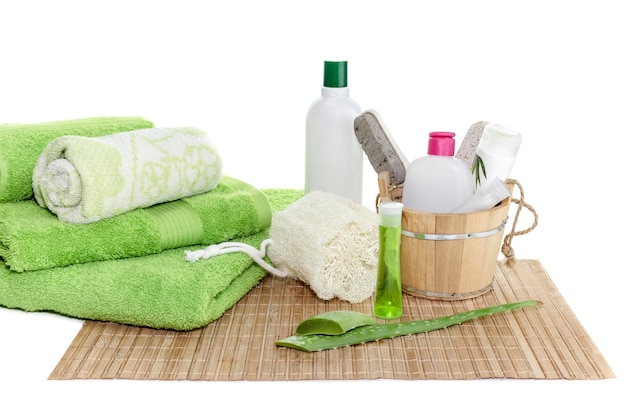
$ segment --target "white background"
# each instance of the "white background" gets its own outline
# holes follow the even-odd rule
[[[522,182],[527,200],[539,213],[539,228],[512,241],[518,258],[539,259],[618,377],[599,381],[492,380],[474,381],[347,381],[282,383],[234,382],[46,381],[83,322],[46,313],[28,313],[0,308],[0,407],[22,415],[47,414],[82,415],[80,408],[91,402],[88,415],[117,413],[125,402],[140,415],[193,412],[209,415],[221,410],[231,413],[316,414],[397,413],[452,415],[553,415],[624,415],[624,269],[623,262],[624,216],[622,209],[625,105],[624,15],[619,1],[308,1],[50,1],[0,1],[0,123],[31,123],[107,115],[142,116],[162,127],[192,125],[204,129],[219,147],[225,162],[224,172],[260,187],[303,188],[304,176],[304,119],[309,104],[321,94],[323,59],[348,59],[350,94],[364,109],[376,109],[409,160],[425,154],[428,131],[452,130],[460,140],[472,123],[482,120],[506,124],[519,130],[524,138],[512,176]],[[377,190],[374,171],[365,158],[364,203],[371,207]]]

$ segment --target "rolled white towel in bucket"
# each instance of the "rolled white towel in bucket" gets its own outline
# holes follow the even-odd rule
[[[56,214],[60,220],[71,223],[90,223],[136,209],[207,192],[216,187],[222,177],[222,159],[216,147],[202,130],[192,127],[177,128],[152,128],[129,131],[93,138],[78,136],[63,136],[51,141],[41,153],[33,173],[33,193],[38,204]]]

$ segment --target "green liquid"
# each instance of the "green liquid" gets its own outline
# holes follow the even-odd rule
[[[379,261],[378,266],[374,308],[374,315],[379,318],[388,320],[400,318],[402,315],[402,296],[401,281],[400,258],[400,250],[401,226],[393,227],[379,226]]]

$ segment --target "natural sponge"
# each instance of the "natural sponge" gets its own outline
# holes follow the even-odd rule
[[[270,238],[273,242],[268,249],[268,256],[276,267],[286,272],[289,277],[300,280],[309,285],[318,297],[327,300],[335,297],[353,303],[361,302],[370,297],[375,290],[378,260],[378,217],[376,213],[347,199],[334,194],[320,191],[312,191],[283,210],[274,214],[270,231]]]

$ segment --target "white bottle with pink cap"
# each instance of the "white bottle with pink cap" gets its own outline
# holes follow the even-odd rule
[[[474,192],[474,180],[469,167],[465,161],[455,158],[455,132],[431,132],[429,136],[427,156],[420,157],[411,162],[407,170],[403,191],[403,203],[405,208],[432,213],[449,213],[470,198]]]

